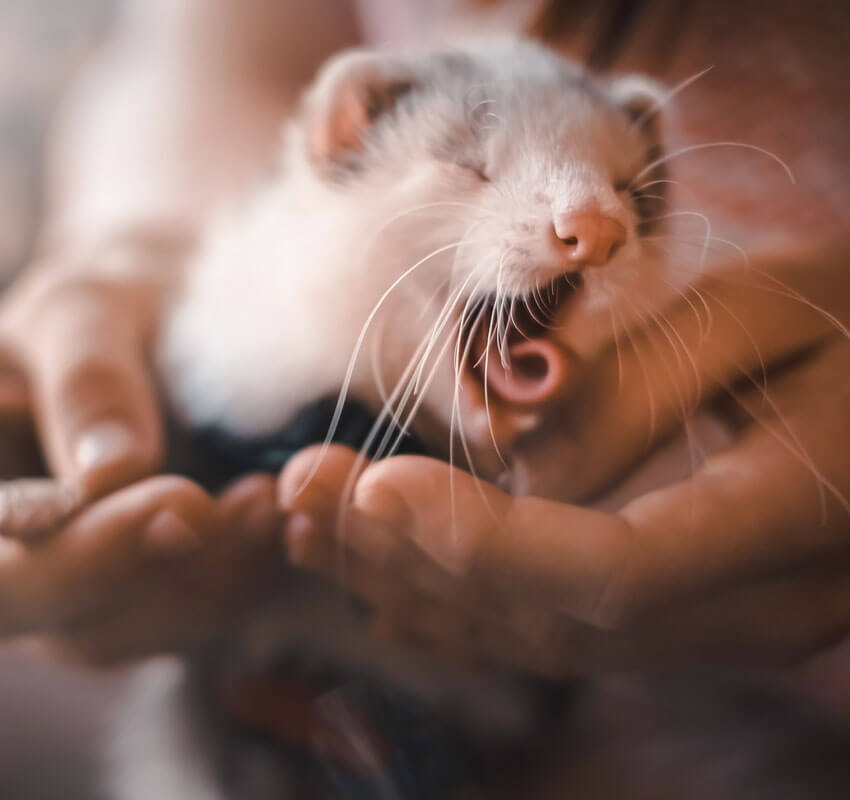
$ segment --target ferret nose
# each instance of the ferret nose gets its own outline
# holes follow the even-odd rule
[[[569,212],[554,216],[553,227],[558,246],[569,262],[578,266],[601,266],[607,263],[626,240],[626,231],[622,224],[610,216],[597,212]]]

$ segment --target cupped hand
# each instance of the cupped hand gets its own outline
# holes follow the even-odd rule
[[[236,622],[249,614],[278,577],[282,562],[278,533],[282,519],[276,503],[274,478],[263,475],[245,476],[215,498],[187,479],[171,475],[145,478],[77,506],[79,498],[54,480],[40,476],[38,448],[25,380],[10,361],[0,359],[0,478],[0,577],[0,640],[35,639],[55,652],[91,663],[114,663],[167,651],[184,651],[228,633]],[[46,525],[34,539],[35,525],[40,518]],[[58,523],[62,509],[70,519]]]
[[[244,478],[216,499],[188,480],[172,475],[146,479],[94,502],[43,542],[31,544],[0,537],[0,637],[36,636],[56,650],[90,663],[115,663],[167,651],[185,651],[226,633],[235,622],[251,611],[278,575],[281,558],[277,535],[282,520],[275,503],[274,481],[270,476],[255,475]]]
[[[615,670],[686,665],[773,665],[796,661],[847,636],[850,628],[850,343],[840,327],[782,289],[771,309],[770,294],[747,285],[714,283],[702,297],[715,316],[710,334],[680,310],[678,338],[692,362],[678,373],[682,390],[724,387],[735,402],[737,427],[733,443],[698,466],[689,479],[643,494],[613,514],[535,497],[513,497],[447,464],[426,458],[399,457],[360,467],[355,454],[342,448],[306,451],[291,461],[280,478],[280,504],[291,513],[285,538],[292,560],[350,588],[373,606],[379,631],[411,642],[554,676]],[[643,351],[643,371],[630,368],[635,352],[619,353],[622,391],[591,404],[562,459],[548,467],[574,473],[575,485],[598,489],[645,449],[651,415],[657,438],[668,434],[681,407],[668,387],[666,403],[628,402],[640,394],[640,380],[654,380],[664,401],[664,364],[660,347]],[[603,364],[598,374],[618,376]],[[673,353],[666,352],[668,382]],[[582,453],[589,469],[581,474]],[[843,271],[832,278],[846,283]]]

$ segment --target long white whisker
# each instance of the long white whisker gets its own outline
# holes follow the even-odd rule
[[[664,97],[652,104],[632,123],[632,127],[639,127],[650,117],[658,111],[666,106],[680,93],[713,69],[715,65],[710,66],[690,76],[682,81],[667,92]]]
[[[438,248],[422,258],[396,278],[381,296],[369,314],[356,341],[354,349],[348,365],[328,432],[321,447],[319,455],[308,474],[302,482],[296,492],[300,493],[317,472],[326,454],[338,426],[343,407],[347,398],[357,359],[370,326],[383,304],[396,287],[417,269],[434,257],[453,248],[460,246],[464,242],[461,240]]]
[[[667,154],[649,163],[634,177],[634,181],[638,180],[656,167],[676,157],[693,152],[705,149],[723,147],[735,147],[755,151],[767,156],[777,162],[783,169],[788,177],[791,184],[796,184],[796,180],[788,164],[777,155],[759,146],[733,141],[722,141],[718,142],[702,143],[682,148]]]
[[[428,344],[415,378],[414,392],[418,394],[420,378],[426,362],[437,340],[442,332],[450,317],[451,313],[473,276],[472,272],[463,283],[458,286],[451,294],[449,300],[444,307],[431,329],[431,333],[428,340]]]

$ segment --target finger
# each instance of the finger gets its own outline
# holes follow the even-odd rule
[[[25,476],[44,476],[44,466],[35,431],[29,391],[24,372],[8,347],[0,342],[0,478],[19,478]]]
[[[30,398],[24,370],[9,348],[4,344],[0,344],[0,419],[5,425],[10,421],[19,423],[30,418]]]
[[[26,360],[33,393],[36,419],[52,472],[64,482],[79,484],[87,496],[96,496],[154,472],[163,454],[163,436],[153,384],[143,353],[140,333],[123,320],[134,310],[119,304],[119,298],[82,289],[75,292],[56,293],[54,300],[45,300],[26,346]]]
[[[848,563],[845,557],[830,565],[802,569],[792,577],[775,579],[733,587],[717,595],[681,609],[669,611],[649,625],[641,651],[658,664],[702,663],[708,665],[743,667],[776,667],[794,664],[843,640],[850,629],[850,584],[847,580]],[[631,637],[633,654],[638,652],[636,634]]]
[[[675,597],[695,597],[731,584],[767,579],[812,560],[831,559],[847,550],[850,525],[850,477],[845,451],[835,443],[850,441],[850,419],[846,412],[850,398],[850,347],[840,342],[772,384],[769,404],[761,395],[751,409],[756,421],[735,446],[710,458],[692,479],[631,501],[620,514],[634,532],[628,573],[623,571],[619,586],[610,595],[616,616],[631,617]],[[759,411],[766,403],[771,410],[769,415]]]
[[[789,411],[774,424],[757,425],[733,447],[709,459],[692,479],[638,498],[615,515],[529,498],[513,499],[459,471],[426,459],[396,458],[373,465],[360,477],[359,485],[370,484],[369,501],[357,510],[403,533],[450,571],[495,582],[509,580],[516,590],[546,590],[563,611],[589,624],[604,628],[625,626],[669,603],[699,597],[733,583],[762,580],[805,559],[826,557],[847,547],[849,476],[843,451],[834,442],[850,440],[850,419],[846,414],[850,393],[850,348],[843,347],[827,351],[777,386],[774,395],[779,409],[787,398]],[[799,386],[831,385],[830,392],[798,392]]]
[[[9,481],[0,483],[0,537],[15,539],[26,542],[34,542],[52,532],[82,506],[84,497],[76,487],[64,485],[54,479],[46,478],[33,478]]]
[[[205,537],[215,532],[217,520],[214,501],[199,488],[187,480],[173,477],[161,477],[150,479],[109,496],[83,511],[64,528],[40,546],[28,547],[14,541],[0,539],[0,632],[10,633],[36,629],[76,616],[97,606],[109,603],[112,593],[120,589],[139,567],[157,558],[172,558],[191,554],[199,549]]]
[[[647,454],[648,440],[660,441],[681,427],[681,418],[707,399],[750,376],[759,382],[774,364],[787,364],[791,358],[831,336],[840,335],[839,324],[850,325],[847,253],[834,252],[805,257],[784,255],[752,262],[744,272],[736,264],[725,270],[715,270],[687,292],[657,320],[624,334],[622,319],[617,324],[616,341],[592,367],[577,406],[570,411],[582,421],[571,430],[542,431],[539,446],[548,447],[552,458],[560,458],[570,475],[570,497],[585,498],[604,488]],[[626,309],[645,317],[646,308],[626,302]]]
[[[115,592],[109,605],[62,625],[52,638],[68,656],[90,663],[109,665],[169,651],[186,651],[227,633],[258,605],[265,592],[279,584],[280,571],[277,567],[280,557],[277,535],[282,513],[277,509],[275,479],[266,475],[250,475],[229,487],[218,500],[221,533],[206,542],[206,546],[191,559],[173,559],[140,565],[119,592]]]
[[[313,518],[320,528],[332,530],[336,525],[341,504],[346,500],[345,491],[353,486],[358,476],[369,463],[350,448],[339,445],[332,445],[326,449],[319,445],[306,448],[292,457],[280,474],[278,484],[278,496],[282,508],[293,514],[305,514]]]
[[[282,494],[294,512],[287,524],[285,535],[290,558],[317,571],[325,565],[324,577],[338,582],[343,574],[350,583],[349,564],[362,560],[373,567],[371,582],[385,587],[395,583],[396,589],[388,596],[397,596],[413,589],[460,606],[478,610],[484,605],[496,615],[500,607],[495,598],[483,598],[479,589],[457,581],[426,555],[411,541],[385,525],[373,514],[364,517],[358,510],[370,488],[358,480],[369,465],[348,448],[332,446],[322,458],[321,448],[311,448],[293,459],[282,477]]]
[[[569,612],[591,616],[599,599],[595,594],[605,587],[609,576],[617,568],[629,531],[625,521],[614,515],[533,498],[514,498],[466,473],[432,459],[402,456],[374,464],[361,476],[354,506],[365,527],[375,523],[414,543],[418,549],[446,572],[467,583],[526,602],[543,596]]]
[[[850,588],[846,579],[847,563],[843,562],[836,568],[814,568],[794,577],[775,579],[737,586],[694,604],[677,604],[648,620],[622,631],[607,631],[566,620],[551,638],[552,651],[557,654],[564,674],[588,675],[627,670],[660,670],[705,667],[726,669],[777,668],[792,666],[845,639],[850,627]]]
[[[290,520],[285,533],[286,538],[305,538],[305,531],[311,531],[311,535],[329,535],[346,547],[368,541],[365,554],[386,558],[391,550],[403,542],[377,525],[358,530],[357,543],[351,542],[351,515],[350,506],[358,479],[369,463],[350,448],[334,445],[325,450],[320,446],[308,448],[293,457],[282,472],[279,482],[279,496],[282,507],[290,511]]]
[[[379,568],[355,553],[342,555],[335,540],[305,531],[295,532],[290,539],[290,552],[293,563],[342,586],[368,605],[374,612],[372,629],[377,638],[402,645],[425,658],[467,667],[485,662],[507,666],[540,675],[553,676],[556,671],[550,642],[539,636],[539,626],[522,624],[529,622],[529,615],[500,613],[481,598],[475,603],[466,598],[463,607],[453,604],[447,592],[434,593],[423,590],[390,571]]]
[[[525,602],[513,585],[499,587],[502,591],[488,591],[481,586],[446,573],[427,555],[391,528],[383,528],[382,536],[393,537],[398,542],[391,546],[381,543],[375,553],[375,529],[380,526],[370,506],[368,516],[349,509],[344,522],[346,534],[344,541],[323,533],[314,520],[303,516],[289,522],[286,540],[290,561],[350,591],[375,609],[386,627],[389,620],[407,620],[408,615],[416,616],[414,609],[445,608],[444,638],[451,638],[451,630],[464,631],[475,620],[512,632],[504,638],[509,642],[523,641],[525,649],[532,647],[548,648],[551,625],[548,612]],[[365,498],[356,487],[354,497],[354,506]],[[423,627],[412,621],[409,625],[399,624],[394,627]],[[424,619],[433,618],[433,614],[425,613]]]
[[[273,476],[265,474],[253,474],[244,477],[227,487],[218,500],[222,527],[232,535],[244,538],[264,539],[276,536],[280,530],[284,520],[284,512],[279,508],[277,496],[277,482]]]

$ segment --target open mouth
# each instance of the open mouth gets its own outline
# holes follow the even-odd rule
[[[561,391],[569,377],[569,362],[562,347],[555,342],[552,333],[565,307],[583,285],[580,273],[568,273],[557,279],[544,289],[512,298],[487,298],[479,314],[474,315],[465,330],[463,345],[469,352],[465,368],[492,395],[517,405],[538,405]]]

